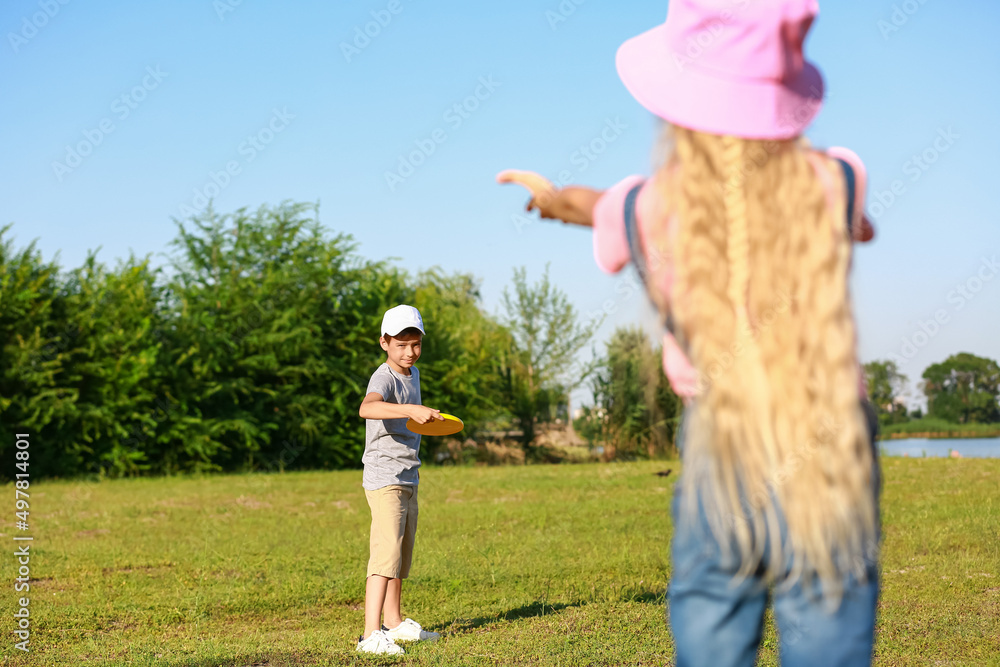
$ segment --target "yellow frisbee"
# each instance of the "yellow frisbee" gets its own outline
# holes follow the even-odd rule
[[[425,424],[420,424],[410,418],[406,421],[406,427],[413,432],[418,434],[432,436],[438,436],[451,435],[459,432],[464,428],[464,424],[461,419],[450,414],[440,413],[440,415],[445,421],[433,420]]]

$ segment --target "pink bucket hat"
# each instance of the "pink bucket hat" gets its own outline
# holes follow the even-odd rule
[[[694,130],[753,139],[785,139],[799,135],[821,109],[824,85],[820,71],[803,57],[802,44],[819,8],[816,0],[670,0],[666,22],[627,41],[618,49],[616,61],[618,73],[629,92],[648,110],[670,122]]]

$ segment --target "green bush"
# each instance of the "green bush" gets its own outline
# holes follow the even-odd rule
[[[90,253],[82,267],[62,273],[55,262],[44,262],[34,244],[16,251],[6,228],[0,229],[0,453],[6,478],[13,476],[15,433],[31,434],[30,470],[33,478],[91,474],[111,477],[198,472],[359,467],[364,445],[365,422],[357,414],[371,374],[386,358],[377,341],[384,310],[408,302],[421,309],[427,328],[421,367],[423,403],[462,416],[472,437],[484,429],[509,429],[512,419],[545,420],[562,395],[561,387],[543,385],[548,401],[532,396],[532,414],[509,409],[512,378],[523,369],[510,361],[530,356],[510,330],[482,309],[475,277],[432,270],[413,277],[387,263],[361,259],[350,236],[331,233],[320,223],[315,205],[287,203],[220,215],[211,210],[180,223],[167,266],[153,269],[148,259],[129,258],[110,269]],[[576,329],[575,314],[554,287],[542,305],[560,305],[553,327]],[[438,440],[425,440],[424,459],[433,460]]]

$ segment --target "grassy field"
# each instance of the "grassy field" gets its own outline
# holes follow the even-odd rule
[[[634,463],[482,468],[431,468],[423,470],[420,491],[421,515],[413,576],[404,584],[404,613],[444,636],[436,645],[415,646],[403,660],[362,658],[353,651],[360,630],[369,518],[358,471],[102,482],[51,482],[32,485],[31,654],[13,650],[11,616],[15,594],[8,583],[2,665],[298,666],[305,665],[662,665],[672,661],[672,642],[666,627],[663,595],[669,576],[670,494],[679,466],[674,462]],[[1000,665],[1000,460],[886,459],[884,464],[884,585],[877,648],[877,665]],[[769,622],[760,664],[776,665],[774,631]],[[16,560],[8,557],[6,581],[13,582]],[[667,479],[652,474],[667,467],[674,471]]]

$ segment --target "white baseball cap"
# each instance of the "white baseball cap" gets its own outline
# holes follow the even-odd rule
[[[395,336],[407,328],[416,328],[423,334],[425,333],[421,316],[419,311],[414,307],[407,305],[399,305],[386,311],[383,318],[381,328],[381,335]]]

